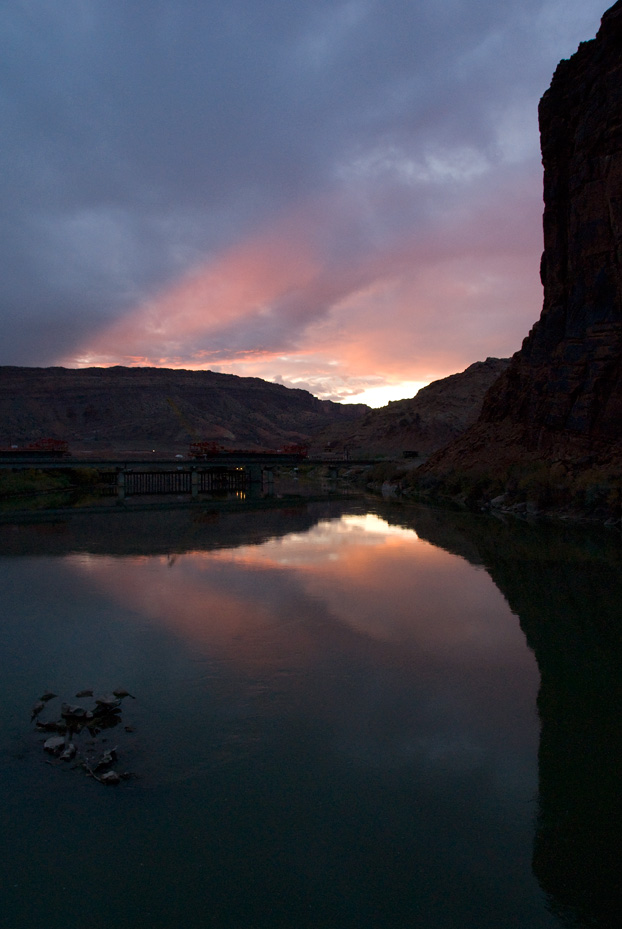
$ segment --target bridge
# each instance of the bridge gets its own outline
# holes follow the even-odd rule
[[[328,467],[330,479],[337,480],[341,468],[377,463],[375,459],[357,459],[329,457],[304,457],[298,454],[237,452],[219,452],[210,457],[192,458],[118,458],[88,457],[0,456],[0,469],[24,470],[34,468],[40,470],[67,470],[82,469],[97,470],[102,481],[109,484],[112,493],[116,493],[119,500],[124,500],[126,496],[140,494],[187,494],[196,498],[200,493],[248,491],[258,493],[267,485],[268,493],[274,486],[274,472],[277,467],[296,467],[302,464]]]

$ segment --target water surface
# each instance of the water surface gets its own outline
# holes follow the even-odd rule
[[[586,779],[594,792],[593,776],[575,763],[583,731],[577,708],[558,707],[560,687],[587,686],[594,732],[604,698],[615,713],[621,683],[612,622],[594,628],[576,597],[567,597],[571,578],[601,577],[600,612],[617,609],[615,553],[594,543],[547,537],[431,511],[351,504],[307,504],[266,513],[226,515],[205,511],[92,515],[0,527],[3,591],[0,632],[2,697],[3,901],[0,925],[14,929],[215,927],[219,929],[441,927],[549,927],[602,924],[615,904],[606,874],[591,850],[593,900],[564,895],[586,850],[580,829],[567,831],[567,818],[582,822]],[[49,687],[66,700],[85,687],[105,692],[120,684],[137,696],[123,703],[123,725],[101,735],[119,747],[119,768],[137,775],[116,787],[106,787],[44,754],[28,714],[33,701]],[[572,656],[579,620],[585,648],[602,657],[589,682]],[[598,801],[602,821],[617,821],[614,794],[605,787]],[[574,795],[563,797],[566,827],[555,807],[569,777]],[[541,678],[533,648],[551,671],[539,695]],[[609,742],[609,758],[619,750],[620,734]],[[617,868],[610,850],[600,856]],[[569,576],[560,584],[560,562]],[[41,717],[53,716],[54,700]]]

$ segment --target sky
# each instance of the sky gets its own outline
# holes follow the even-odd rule
[[[541,312],[542,184],[537,107],[558,63],[595,35],[608,0],[108,0],[0,0],[0,364],[34,366],[146,365],[210,370],[261,378],[308,390],[324,399],[382,405],[489,356],[506,357],[516,351]]]

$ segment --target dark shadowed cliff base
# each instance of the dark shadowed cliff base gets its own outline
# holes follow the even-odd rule
[[[610,520],[620,520],[622,447],[622,0],[618,1],[604,16],[596,39],[582,44],[571,60],[561,62],[540,104],[539,114],[544,174],[544,250],[541,269],[544,291],[543,312],[508,368],[487,394],[479,420],[461,438],[433,456],[420,472],[419,489],[480,505],[494,499],[497,506],[528,507],[531,511],[552,510]]]

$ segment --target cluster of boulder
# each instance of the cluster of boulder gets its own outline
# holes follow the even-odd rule
[[[122,721],[122,702],[125,697],[135,697],[123,688],[118,688],[110,693],[95,696],[92,689],[80,690],[75,698],[93,697],[94,703],[90,708],[77,704],[62,702],[60,709],[60,717],[44,720],[39,715],[59,695],[47,690],[32,707],[31,716],[37,732],[50,734],[43,744],[43,750],[63,762],[73,762],[73,767],[81,769],[101,784],[114,785],[132,776],[129,772],[118,773],[113,766],[117,760],[117,748],[104,748],[98,742],[98,736],[104,731],[118,726]],[[131,733],[134,727],[126,725],[124,730]],[[84,738],[84,732],[89,736],[88,743]]]

